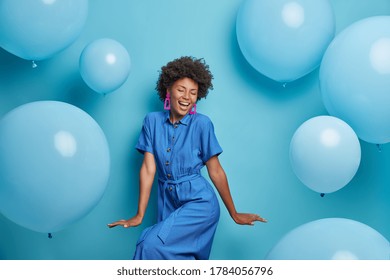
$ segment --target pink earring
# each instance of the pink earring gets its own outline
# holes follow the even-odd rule
[[[171,93],[167,92],[166,97],[164,103],[164,109],[166,110],[170,110],[171,106],[170,105],[170,94]]]
[[[194,115],[192,114],[196,114],[196,102],[193,107],[191,109],[189,113],[189,114]]]

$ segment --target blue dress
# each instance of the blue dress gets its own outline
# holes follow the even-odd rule
[[[149,113],[145,118],[136,148],[140,153],[148,152],[153,154],[156,162],[158,177],[158,219],[157,224],[147,228],[143,231],[137,243],[134,259],[172,260],[185,259],[209,259],[212,243],[220,214],[219,203],[213,188],[207,180],[201,176],[200,170],[211,157],[220,154],[222,150],[216,138],[211,120],[206,116],[198,113],[192,115],[188,114],[177,123],[172,124],[169,119],[169,111]]]

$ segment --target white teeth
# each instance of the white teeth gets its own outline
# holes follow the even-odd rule
[[[180,105],[185,106],[189,106],[190,104],[191,103],[187,103],[179,102]]]

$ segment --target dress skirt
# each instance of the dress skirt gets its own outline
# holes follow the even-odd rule
[[[164,180],[159,179],[158,200],[158,223],[145,229],[142,233],[137,243],[135,254],[133,259],[138,260],[205,260],[209,258],[210,253],[213,240],[220,214],[219,203],[214,190],[208,181],[199,174],[193,174],[182,177],[176,181]]]

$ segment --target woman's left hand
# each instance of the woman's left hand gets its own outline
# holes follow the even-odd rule
[[[243,225],[254,225],[254,222],[258,221],[261,222],[267,222],[267,220],[263,218],[256,214],[244,213],[238,213],[233,216],[234,221],[238,224]]]

